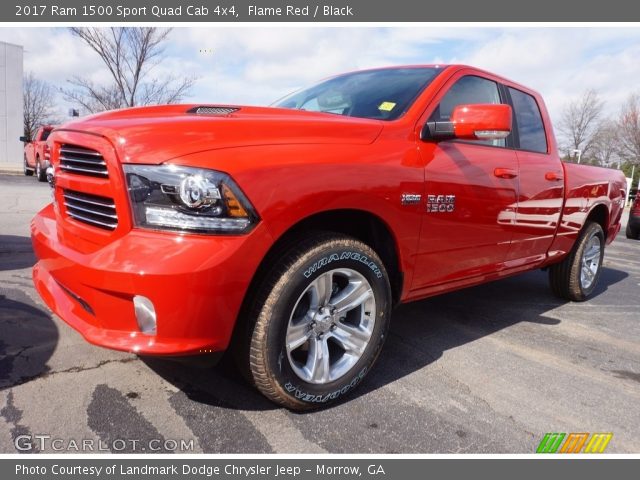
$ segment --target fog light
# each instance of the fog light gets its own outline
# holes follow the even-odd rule
[[[137,295],[133,299],[135,314],[139,330],[143,333],[151,335],[156,335],[156,312],[153,304],[147,297]]]

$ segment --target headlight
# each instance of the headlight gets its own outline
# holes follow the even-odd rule
[[[133,212],[135,224],[140,227],[208,233],[245,233],[257,222],[257,216],[249,202],[234,182],[227,174],[211,170],[170,165],[123,165]]]

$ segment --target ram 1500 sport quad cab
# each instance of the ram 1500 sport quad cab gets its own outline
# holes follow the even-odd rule
[[[371,368],[386,338],[392,306],[534,269],[547,268],[553,293],[570,300],[582,301],[594,291],[601,270],[604,248],[619,233],[626,181],[619,171],[561,163],[543,98],[528,88],[475,68],[453,65],[396,67],[355,72],[331,78],[280,100],[271,108],[217,105],[172,105],[105,112],[58,127],[49,137],[55,199],[32,219],[32,239],[39,260],[32,271],[36,288],[49,307],[93,344],[143,355],[185,355],[233,350],[244,372],[261,392],[275,402],[295,410],[324,405],[353,390]]]

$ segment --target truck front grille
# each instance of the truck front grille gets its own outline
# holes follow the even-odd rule
[[[69,216],[76,220],[102,229],[113,230],[118,226],[118,219],[115,204],[113,200],[109,198],[70,190],[63,190],[65,208]]]
[[[74,145],[62,144],[60,148],[59,160],[61,169],[70,173],[82,175],[96,176],[102,178],[108,178],[107,165],[102,155],[98,152],[94,150]]]

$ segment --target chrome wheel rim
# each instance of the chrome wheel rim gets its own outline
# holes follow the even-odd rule
[[[36,175],[39,179],[41,173],[41,169],[40,164],[39,162],[36,162]]]
[[[583,252],[581,266],[581,274],[580,276],[582,287],[588,289],[593,285],[600,266],[601,249],[602,247],[600,238],[594,234],[589,240]]]
[[[286,334],[286,349],[289,363],[296,375],[306,382],[314,384],[325,384],[336,380],[347,374],[361,358],[371,339],[376,320],[376,303],[372,287],[366,278],[357,271],[345,267],[324,273],[311,282],[297,300],[289,319]]]

